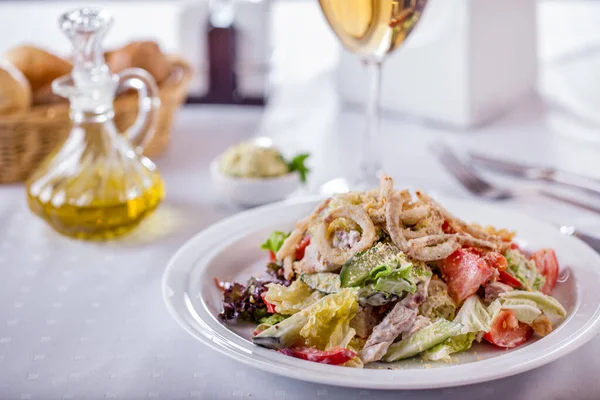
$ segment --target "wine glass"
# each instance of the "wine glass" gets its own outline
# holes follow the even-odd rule
[[[419,20],[428,0],[319,0],[321,8],[329,24],[345,48],[360,57],[367,71],[369,81],[365,107],[366,128],[362,138],[360,160],[360,174],[348,181],[337,179],[331,182],[332,191],[363,190],[373,187],[377,181],[377,175],[380,169],[380,158],[378,149],[379,123],[379,106],[381,82],[381,67],[386,55],[390,53],[403,44]]]

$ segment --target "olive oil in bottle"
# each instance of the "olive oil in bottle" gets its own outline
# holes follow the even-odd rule
[[[75,238],[97,240],[110,239],[129,232],[156,209],[165,195],[164,184],[152,161],[142,155],[143,147],[152,134],[159,104],[156,85],[152,77],[143,70],[135,69],[125,70],[118,75],[113,75],[105,64],[101,43],[113,20],[104,10],[82,8],[64,14],[60,19],[60,28],[72,41],[74,49],[74,67],[72,73],[53,82],[53,92],[70,99],[70,115],[73,122],[72,130],[63,145],[48,157],[27,181],[28,204],[32,211],[51,225],[56,231]],[[137,120],[129,131],[122,134],[115,129],[113,103],[118,85],[133,87],[139,90],[141,108]]]

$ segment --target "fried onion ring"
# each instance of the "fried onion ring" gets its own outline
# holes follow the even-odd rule
[[[342,265],[354,255],[371,247],[375,240],[376,236],[375,227],[368,214],[361,206],[353,205],[346,205],[335,209],[330,212],[319,226],[316,233],[316,239],[319,246],[319,252],[325,260],[336,265]],[[329,224],[339,218],[347,218],[357,223],[363,231],[359,242],[349,250],[344,250],[332,247],[327,237],[327,231]]]
[[[279,260],[285,260],[286,257],[292,257],[292,262],[297,247],[302,240],[311,222],[315,220],[328,206],[332,198],[328,198],[319,204],[315,209],[311,215],[300,220],[296,224],[295,230],[290,235],[284,242],[275,257]]]
[[[288,257],[290,257],[294,255],[297,247],[301,241],[304,235],[305,229],[299,229],[297,228],[287,237],[281,247],[276,254],[276,258],[279,260],[284,260]]]
[[[386,221],[385,208],[383,207],[376,209],[370,209],[369,208],[368,213],[373,223],[378,225],[385,224]]]
[[[482,229],[468,224],[452,214],[428,195],[421,191],[415,192],[420,199],[429,205],[441,215],[450,225],[456,232],[465,232],[477,239],[481,239],[490,242],[497,243],[502,240],[500,238],[489,234]]]
[[[409,246],[407,240],[403,235],[402,228],[400,225],[400,216],[404,200],[402,194],[403,193],[395,193],[386,205],[386,225],[387,231],[394,244],[403,252],[407,253]]]
[[[446,258],[456,251],[461,245],[458,241],[455,235],[443,235],[432,235],[417,239],[414,239],[409,242],[408,254],[414,258],[423,261],[433,261]]]
[[[430,235],[437,235],[443,233],[442,226],[444,221],[438,213],[434,211],[428,216],[417,222],[416,226],[403,229],[403,234],[405,238],[409,239],[414,239],[419,238]]]
[[[405,210],[400,213],[400,220],[403,224],[408,225],[414,225],[424,218],[428,216],[430,212],[430,208],[425,205],[422,205],[406,210]]]
[[[431,235],[440,233],[436,230],[437,231],[431,231],[427,228],[415,230],[408,228],[403,228],[402,231],[403,236],[408,240],[417,239]]]
[[[286,256],[283,261],[283,266],[284,278],[286,279],[290,279],[292,278],[294,274],[293,267],[293,256]]]
[[[465,235],[455,235],[457,240],[463,245],[471,246],[476,247],[483,248],[495,251],[497,251],[498,247],[495,243]]]
[[[391,198],[394,192],[394,183],[393,179],[385,174],[382,174],[380,178],[380,185],[378,197],[379,201],[381,205],[385,205]]]
[[[380,186],[378,191],[368,191],[365,197],[371,199],[364,204],[364,208],[367,212],[373,223],[377,225],[385,224],[386,219],[385,212],[385,207],[394,193],[394,186],[393,179],[383,173],[380,178]]]
[[[456,235],[450,234],[439,234],[435,235],[429,235],[421,238],[410,240],[410,248],[420,248],[440,244],[447,241],[453,240],[457,241]]]

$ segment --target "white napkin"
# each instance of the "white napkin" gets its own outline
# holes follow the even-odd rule
[[[475,126],[493,120],[533,90],[537,68],[536,43],[536,6],[534,0],[429,0],[421,21],[405,45],[389,56],[383,67],[382,108],[462,128]],[[362,103],[366,93],[366,76],[356,56],[344,51],[339,70],[339,89],[343,98],[349,103]]]

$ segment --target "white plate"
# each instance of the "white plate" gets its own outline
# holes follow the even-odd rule
[[[258,247],[271,230],[290,230],[296,221],[310,213],[319,200],[313,198],[288,201],[245,212],[222,221],[198,234],[179,250],[169,264],[163,279],[163,294],[168,310],[181,326],[200,341],[230,357],[254,367],[280,375],[313,382],[352,387],[380,389],[411,389],[434,388],[463,385],[505,377],[529,370],[555,360],[582,345],[596,334],[600,315],[600,255],[575,238],[562,235],[552,226],[521,215],[477,203],[461,201],[443,201],[449,210],[469,221],[499,226],[517,230],[520,244],[532,249],[552,246],[557,252],[564,282],[559,283],[554,294],[567,310],[568,317],[548,336],[512,350],[502,350],[483,343],[462,354],[452,363],[424,363],[417,358],[393,364],[376,364],[370,368],[354,369],[320,364],[297,359],[251,344],[252,327],[242,324],[222,324],[217,317],[221,309],[221,293],[214,284],[214,277],[224,280],[245,280],[250,274],[264,271],[266,256]]]

